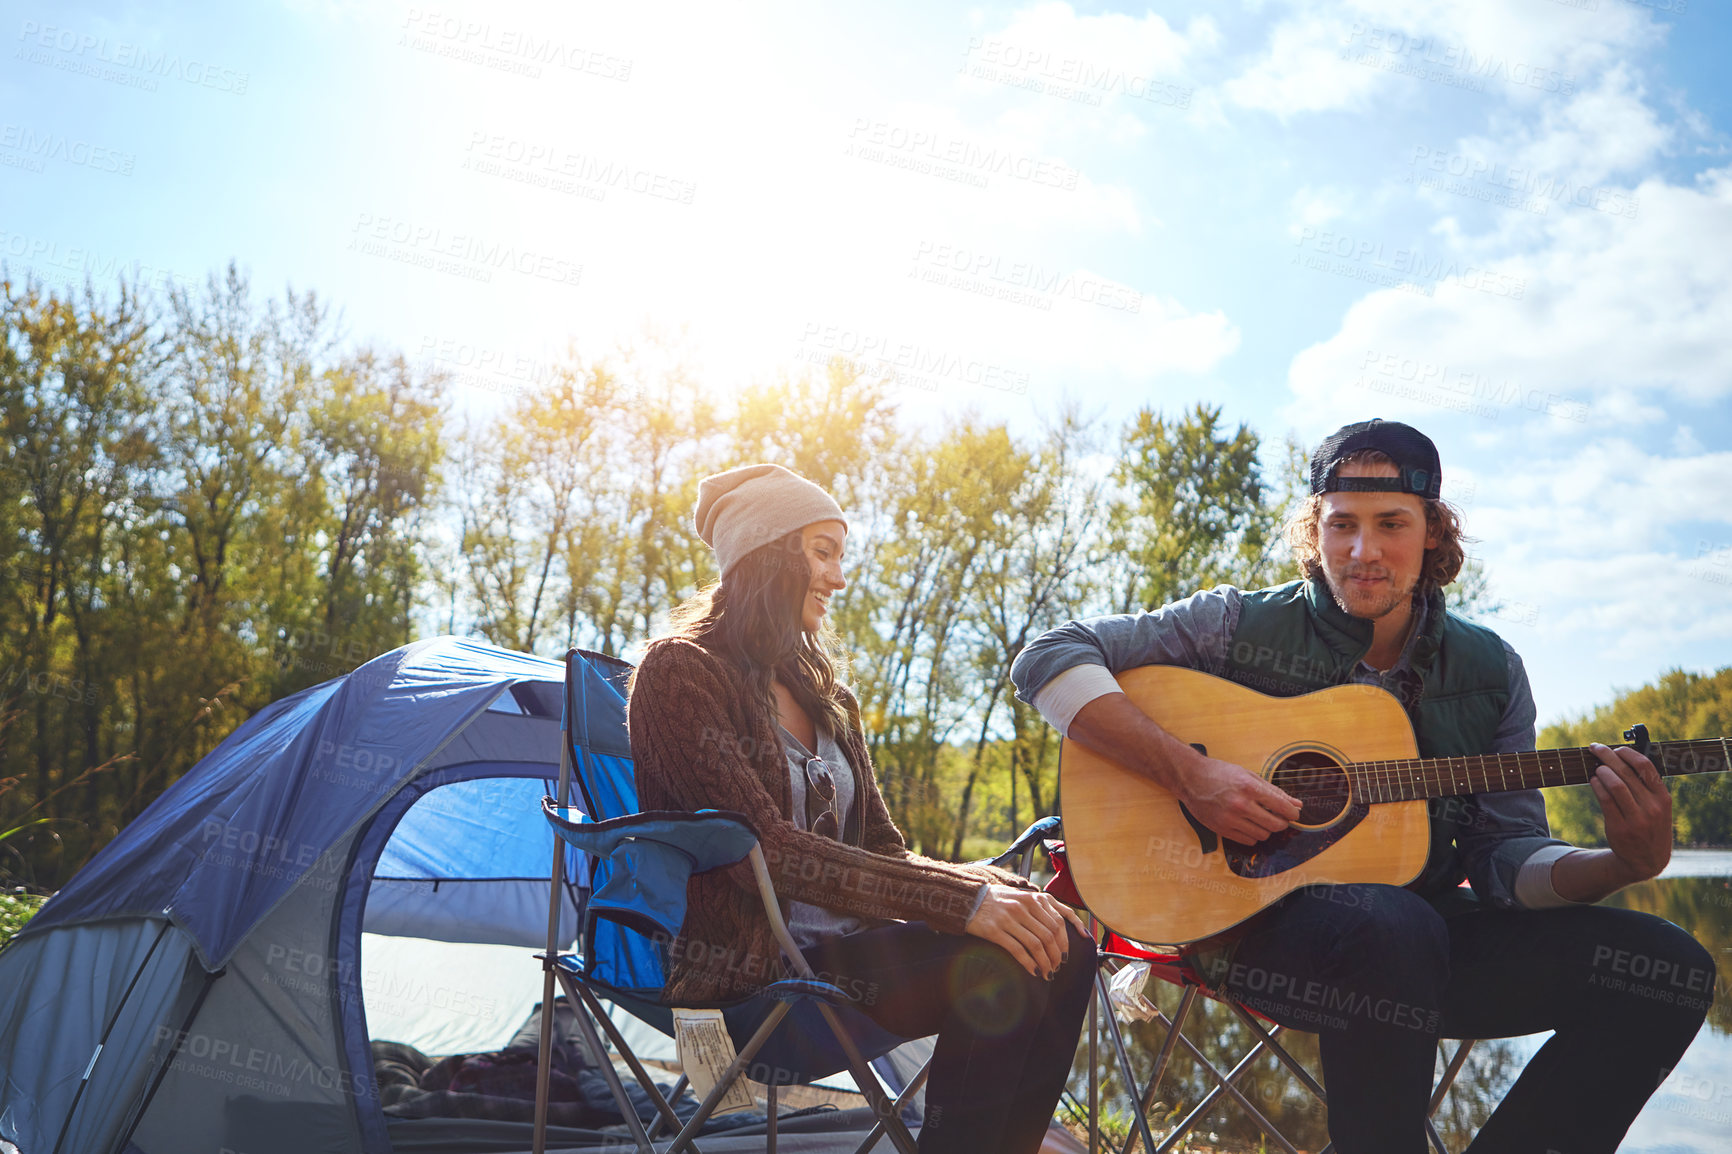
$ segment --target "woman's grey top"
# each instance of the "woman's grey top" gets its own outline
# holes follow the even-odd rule
[[[789,903],[788,925],[795,944],[803,949],[822,940],[858,932],[878,924],[872,920],[838,914],[815,905],[796,901]],[[816,756],[828,765],[836,787],[835,811],[839,830],[845,828],[855,801],[856,787],[854,772],[845,753],[827,730],[819,726]],[[814,755],[801,741],[784,728],[778,726],[790,775],[792,790],[792,821],[801,830],[810,830],[807,808],[808,785],[805,765]],[[818,813],[823,812],[820,803],[814,798],[812,808]]]

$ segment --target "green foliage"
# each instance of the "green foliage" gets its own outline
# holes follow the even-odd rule
[[[26,893],[0,893],[0,946],[4,946],[16,935],[41,907],[47,898]]]
[[[1645,723],[1655,741],[1732,736],[1732,666],[1705,675],[1676,670],[1664,674],[1656,684],[1634,689],[1586,715],[1544,727],[1537,739],[1539,748],[1582,747],[1594,741],[1610,745],[1622,744],[1622,732],[1635,722]],[[1674,823],[1678,844],[1689,846],[1732,846],[1732,776],[1717,773],[1667,779],[1674,801]],[[1548,813],[1555,836],[1583,846],[1604,846],[1603,820],[1590,786],[1584,785],[1545,790]]]
[[[410,638],[410,612],[421,593],[426,510],[438,494],[442,419],[436,388],[397,358],[338,348],[325,310],[311,294],[257,304],[243,275],[232,267],[202,290],[150,301],[124,282],[112,298],[48,294],[32,283],[0,289],[0,779],[0,829],[9,830],[0,876],[52,889],[247,715],[284,694],[338,674]]]
[[[1258,459],[1259,437],[1242,423],[1230,436],[1219,430],[1221,409],[1200,403],[1173,421],[1146,407],[1135,414],[1123,434],[1121,455],[1112,477],[1126,495],[1112,510],[1109,552],[1120,561],[1118,612],[1155,607],[1223,582],[1252,587],[1263,584],[1264,571],[1286,511],[1282,502],[1270,504]]]

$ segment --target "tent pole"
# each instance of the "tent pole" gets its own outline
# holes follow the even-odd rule
[[[116,1150],[125,1150],[143,1115],[170,1069],[186,1036],[191,1023],[195,1020],[215,981],[226,974],[226,967],[213,973],[208,973],[204,984],[176,1034],[174,1042],[115,1147]],[[58,1154],[59,1146],[58,1141],[54,1153]]]
[[[53,1148],[54,1154],[58,1154],[98,1059],[110,1036],[133,991],[171,925],[166,919],[134,974],[103,1031],[96,1048],[74,1095]]]
[[[564,843],[554,835],[551,871],[549,915],[546,951],[542,961],[544,979],[543,984],[537,1077],[537,1089],[532,1146],[533,1154],[545,1154],[545,1133],[549,1100],[553,1027],[557,1020],[554,1012],[555,970],[559,945],[558,930],[563,880]],[[563,809],[569,805],[571,766],[569,679],[571,656],[567,654],[566,665],[565,719],[561,729],[560,771],[556,804]],[[581,1013],[582,1009],[574,1005],[574,1012]]]

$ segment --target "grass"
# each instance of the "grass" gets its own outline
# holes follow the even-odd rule
[[[43,896],[15,892],[11,893],[0,893],[0,946],[6,944],[30,919],[47,899]]]

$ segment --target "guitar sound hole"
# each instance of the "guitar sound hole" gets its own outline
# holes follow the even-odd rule
[[[1296,822],[1301,825],[1314,826],[1329,823],[1344,810],[1350,802],[1348,777],[1338,764],[1322,753],[1308,751],[1294,754],[1282,761],[1272,776],[1271,782],[1302,803],[1302,811]]]

